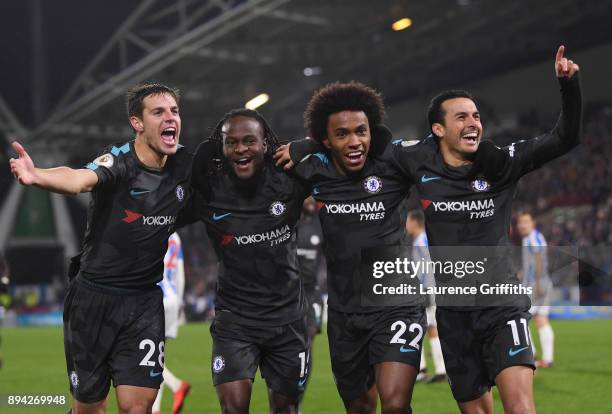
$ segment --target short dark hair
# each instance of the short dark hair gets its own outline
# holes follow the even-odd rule
[[[416,221],[422,228],[424,225],[425,220],[423,212],[420,210],[416,209],[408,212],[407,218]]]
[[[157,83],[142,83],[133,87],[128,90],[125,97],[127,113],[128,117],[136,116],[142,119],[144,106],[143,101],[147,96],[157,94],[162,94],[166,93],[172,96],[178,105],[180,94],[179,90]]]
[[[444,125],[444,120],[445,112],[442,108],[442,105],[445,101],[456,98],[467,98],[474,101],[473,95],[468,92],[464,90],[447,90],[433,97],[427,109],[427,117],[429,124],[430,130],[434,123],[439,123]],[[433,130],[430,131],[433,133]]]
[[[344,83],[337,82],[329,84],[316,91],[308,103],[304,113],[304,125],[308,130],[311,137],[320,142],[324,140],[327,134],[327,128],[329,116],[335,113],[346,111],[363,111],[368,119],[370,129],[372,129],[377,125],[381,124],[385,114],[385,110],[382,95],[374,89],[360,82],[350,81],[352,82]]]
[[[222,129],[226,122],[231,119],[240,116],[248,117],[257,120],[263,129],[264,137],[264,141],[267,146],[266,154],[271,156],[279,146],[279,139],[266,120],[258,111],[244,108],[237,108],[239,109],[234,109],[226,113],[216,125],[208,139],[215,142],[218,142],[221,148],[223,142]]]

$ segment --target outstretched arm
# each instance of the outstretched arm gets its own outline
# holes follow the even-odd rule
[[[62,194],[76,194],[91,191],[98,182],[98,176],[94,171],[87,169],[74,169],[67,167],[59,167],[47,169],[37,168],[27,152],[22,145],[17,142],[13,142],[12,145],[18,155],[17,159],[11,157],[10,162],[11,171],[20,184],[27,186],[36,186],[54,192]]]

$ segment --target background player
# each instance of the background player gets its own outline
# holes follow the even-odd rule
[[[164,258],[164,275],[162,281],[158,284],[162,287],[165,319],[165,338],[176,338],[178,334],[178,329],[180,322],[180,316],[182,311],[185,280],[184,266],[182,244],[179,235],[175,232],[168,238],[168,249]],[[161,411],[161,405],[164,385],[168,386],[173,392],[173,404],[172,413],[177,414],[181,412],[186,396],[190,393],[191,386],[189,383],[178,378],[168,369],[167,364],[164,364],[163,376],[163,380],[153,406],[153,414],[159,414]]]
[[[323,237],[321,227],[317,216],[316,203],[313,197],[309,197],[305,199],[302,210],[302,215],[297,227],[297,251],[299,262],[299,268],[308,305],[307,314],[307,325],[310,348],[310,352],[309,350],[311,370],[313,362],[313,353],[314,339],[316,335],[321,333],[322,325],[322,316],[324,308],[323,300],[319,284],[318,276],[322,263],[322,249]]]
[[[143,414],[150,412],[162,379],[164,343],[164,317],[162,293],[157,283],[162,279],[164,255],[167,249],[168,234],[172,233],[176,216],[184,204],[191,172],[191,157],[179,144],[181,124],[178,105],[178,91],[159,84],[142,84],[129,90],[126,97],[128,117],[136,139],[99,156],[84,169],[62,167],[47,169],[36,168],[24,148],[18,143],[12,143],[20,158],[10,160],[11,171],[21,184],[64,194],[93,192],[88,214],[88,223],[81,256],[74,259],[71,271],[72,280],[66,296],[64,310],[64,340],[68,375],[75,413],[100,413],[105,411],[111,378],[115,387],[120,413]]]
[[[248,413],[254,375],[259,367],[269,389],[271,413],[297,413],[299,394],[303,392],[309,369],[308,338],[305,319],[306,301],[298,267],[295,228],[308,192],[298,181],[274,166],[271,154],[278,144],[276,136],[263,117],[254,110],[238,109],[227,113],[218,123],[210,138],[199,146],[194,159],[194,185],[204,201],[197,206],[197,216],[204,222],[221,266],[218,278],[215,307],[215,318],[211,326],[213,342],[212,375],[223,413]]]
[[[554,359],[554,333],[548,317],[553,286],[548,271],[547,243],[541,232],[536,229],[536,223],[531,213],[527,212],[519,212],[517,219],[517,229],[522,238],[522,283],[533,288],[531,313],[534,317],[538,332],[542,349],[542,359],[535,362],[537,367],[546,368],[552,366]],[[533,348],[535,356],[535,346],[532,341]]]
[[[424,352],[421,354],[420,370],[416,381],[425,381],[434,383],[446,380],[446,372],[438,335],[435,314],[436,309],[435,302],[435,297],[431,296],[428,299],[428,305],[426,309],[427,321],[427,335],[429,339],[434,367],[434,375],[430,377],[427,376],[426,358]],[[413,240],[412,260],[416,261],[423,260],[430,260],[427,237],[425,230],[424,216],[421,210],[413,210],[408,213],[406,223],[406,230]],[[424,272],[418,276],[424,286],[433,286],[435,283],[433,274],[429,272]]]

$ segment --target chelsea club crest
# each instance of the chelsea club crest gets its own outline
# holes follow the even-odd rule
[[[375,176],[370,176],[365,179],[364,184],[364,189],[369,193],[374,194],[379,192],[382,188],[382,181],[379,177]]]
[[[473,190],[479,192],[486,191],[490,186],[488,182],[486,180],[482,179],[476,179],[471,182],[471,186]]]

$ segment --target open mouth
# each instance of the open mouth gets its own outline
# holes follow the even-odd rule
[[[176,137],[177,129],[174,127],[168,127],[163,130],[161,134],[161,138],[164,143],[170,146],[172,146],[176,144]]]
[[[248,169],[252,163],[252,159],[244,157],[234,161],[234,163],[238,171],[244,171]]]
[[[472,131],[467,133],[466,133],[461,136],[462,141],[466,142],[469,145],[476,145],[478,142],[478,131]]]
[[[365,153],[362,149],[358,151],[353,151],[346,154],[345,157],[347,160],[347,164],[350,166],[357,166],[361,164],[365,161]]]

